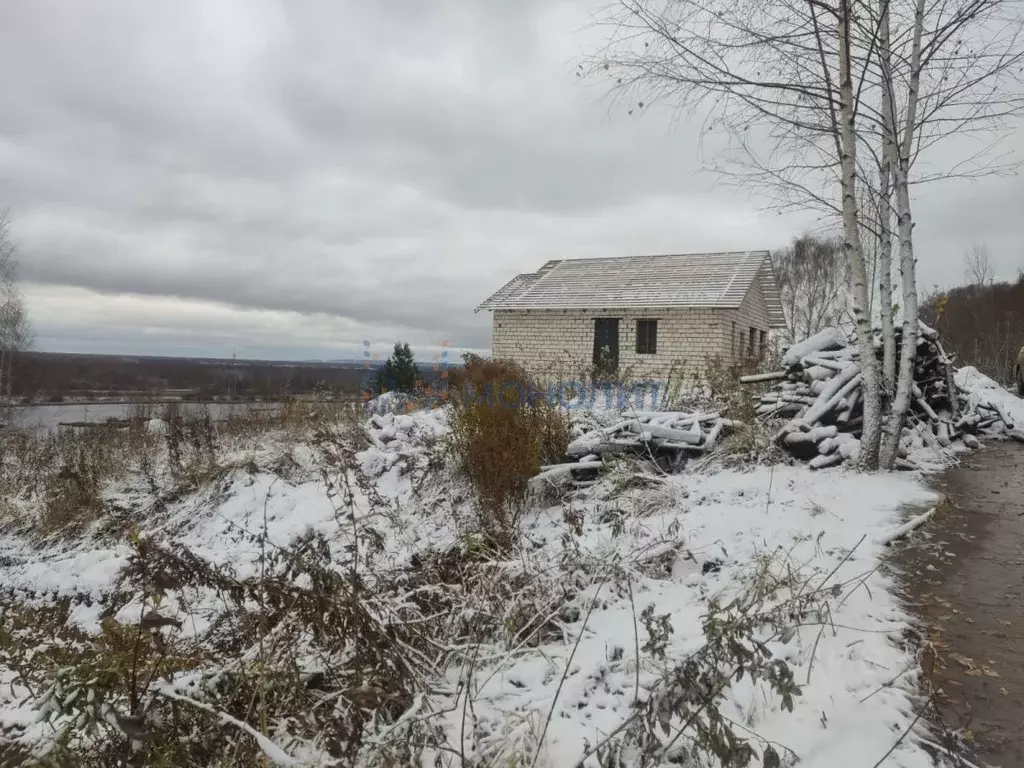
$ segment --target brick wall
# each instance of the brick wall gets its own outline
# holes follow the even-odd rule
[[[750,330],[755,328],[754,353],[759,355],[762,331],[767,342],[768,312],[763,293],[759,282],[755,280],[738,310],[721,310],[722,318],[722,339],[723,359],[737,363],[742,361],[750,352]]]
[[[715,356],[727,361],[740,359],[748,344],[750,327],[756,327],[755,344],[759,343],[759,331],[768,331],[767,310],[759,286],[755,283],[739,310],[690,309],[512,310],[494,311],[492,351],[494,357],[514,360],[540,379],[568,380],[586,378],[593,366],[594,319],[600,317],[619,317],[619,372],[636,380],[666,378],[671,370],[680,371],[687,378],[702,373],[708,360]],[[637,354],[636,349],[637,319],[658,319],[656,354]],[[744,346],[737,350],[740,331],[744,334]]]

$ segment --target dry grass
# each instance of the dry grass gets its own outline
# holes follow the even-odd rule
[[[111,485],[143,481],[156,499],[176,496],[209,483],[235,464],[254,464],[253,457],[273,446],[279,459],[324,424],[339,426],[346,431],[358,422],[359,413],[348,405],[294,402],[275,408],[250,408],[233,411],[226,420],[214,421],[206,407],[181,408],[177,403],[133,405],[124,424],[105,424],[84,428],[64,428],[41,435],[10,433],[0,439],[0,528],[32,528],[44,536],[73,536],[113,513],[104,493]]]
[[[500,546],[506,546],[512,542],[525,508],[529,481],[544,463],[557,462],[563,458],[569,442],[569,423],[564,413],[549,405],[523,370],[507,361],[470,360],[464,368],[453,373],[452,387],[454,408],[450,426],[449,446],[463,475],[468,479],[476,498],[482,532]]]

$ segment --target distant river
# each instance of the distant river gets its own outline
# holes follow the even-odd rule
[[[55,430],[63,423],[102,423],[112,419],[122,420],[129,417],[134,404],[129,403],[107,403],[103,404],[55,404],[9,407],[11,428],[37,433],[44,433],[51,430]],[[280,406],[275,403],[211,403],[206,405],[214,420],[223,420],[233,413],[241,412],[252,408],[267,409],[276,409]],[[160,403],[146,404],[153,417],[159,417],[163,412],[165,405]],[[180,409],[185,413],[202,407],[202,403],[178,403]]]

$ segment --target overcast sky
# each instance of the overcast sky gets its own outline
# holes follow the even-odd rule
[[[162,3],[115,0],[3,0],[0,8],[0,205],[9,206],[39,350],[228,356],[296,359],[358,357],[364,339],[380,354],[396,340],[408,340],[424,359],[446,343],[456,349],[488,349],[491,317],[472,309],[515,273],[534,270],[550,258],[780,247],[813,222],[812,216],[780,216],[702,173],[695,128],[656,111],[632,117],[602,101],[601,83],[585,84],[574,75],[591,10],[606,0],[390,0],[370,3],[345,0],[184,0]],[[1024,180],[1007,178],[933,186],[916,201],[922,286],[956,284],[963,277],[962,253],[977,241],[986,241],[1000,278],[1012,279],[1024,262]]]

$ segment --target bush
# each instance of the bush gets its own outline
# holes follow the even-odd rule
[[[470,483],[478,505],[482,532],[500,546],[507,546],[512,540],[525,507],[529,479],[537,473],[542,464],[561,460],[565,455],[569,440],[569,425],[564,413],[548,404],[522,369],[513,363],[470,357],[463,368],[452,372],[451,396],[453,405],[449,444],[460,471]]]
[[[749,360],[738,366],[727,366],[717,359],[710,360],[705,369],[704,380],[711,399],[717,408],[724,410],[730,418],[739,422],[738,428],[724,445],[727,463],[748,464],[770,464],[786,462],[786,457],[774,442],[774,433],[777,427],[759,416],[756,411],[760,395],[771,387],[771,382],[756,384],[744,384],[739,381],[741,376],[766,372],[779,367],[779,361],[773,357],[765,360]]]

